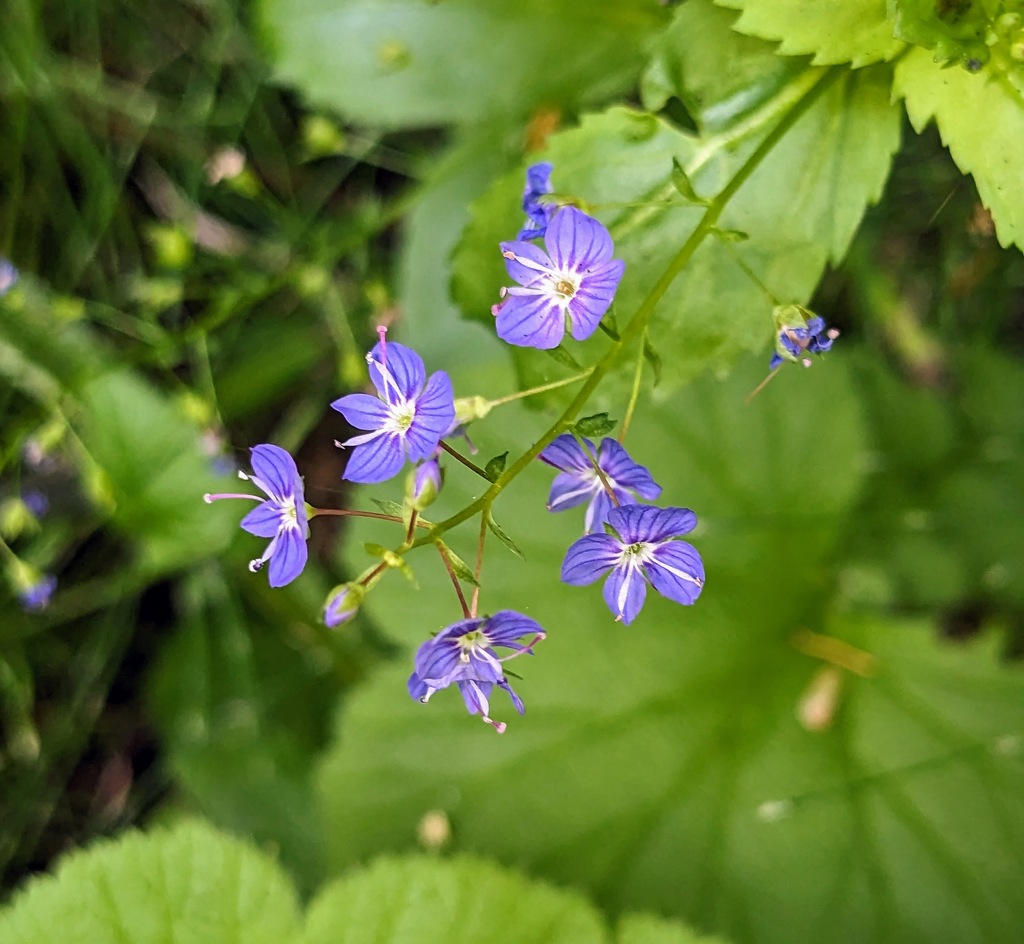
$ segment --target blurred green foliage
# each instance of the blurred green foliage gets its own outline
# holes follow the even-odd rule
[[[1024,674],[1024,421],[1021,16],[1018,0],[932,5],[910,2],[530,0],[513,7],[477,0],[82,1],[8,0],[0,12],[0,245],[21,276],[0,302],[0,525],[9,555],[60,580],[50,607],[22,613],[12,581],[0,585],[0,863],[5,896],[68,850],[131,825],[171,824],[72,854],[0,910],[0,940],[353,940],[557,940],[688,943],[687,924],[734,941],[1016,942],[1024,909]],[[551,470],[533,462],[497,500],[481,578],[483,611],[514,607],[540,620],[551,636],[516,667],[527,716],[496,700],[504,738],[467,716],[454,691],[418,705],[404,691],[411,650],[460,614],[439,559],[410,554],[418,589],[391,573],[355,622],[332,632],[319,622],[324,595],[401,537],[385,522],[314,521],[310,566],[298,582],[275,592],[245,567],[259,543],[237,529],[238,510],[203,504],[203,492],[225,491],[253,443],[276,442],[296,454],[312,504],[356,508],[401,499],[401,483],[352,491],[341,485],[343,424],[328,402],[365,382],[363,355],[381,322],[455,380],[457,395],[494,397],[565,378],[614,349],[606,336],[551,356],[498,343],[488,313],[506,276],[496,243],[515,234],[524,167],[551,159],[556,199],[575,202],[607,224],[627,267],[611,321],[621,332],[682,246],[695,240],[692,258],[655,307],[646,340],[634,338],[585,411],[623,420],[638,360],[645,365],[628,447],[665,488],[661,500],[696,510],[708,588],[692,610],[653,597],[629,629],[615,624],[594,588],[562,587],[557,570],[579,520],[542,511]],[[748,404],[772,349],[772,305],[805,303],[844,331],[833,352],[810,372],[786,367]],[[502,405],[470,429],[481,459],[525,453],[575,393],[570,385],[521,405]],[[453,463],[431,520],[443,520],[480,495],[481,485]],[[471,523],[445,537],[472,564],[478,529]],[[38,490],[51,506],[38,518],[20,498]]]

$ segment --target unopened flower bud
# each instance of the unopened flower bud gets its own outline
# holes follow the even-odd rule
[[[406,496],[408,506],[417,511],[421,511],[433,503],[440,491],[443,483],[443,473],[436,457],[422,462],[409,473],[406,480]]]
[[[357,613],[365,592],[361,585],[348,583],[340,585],[334,588],[328,596],[325,604],[323,617],[325,625],[333,627],[349,622]]]

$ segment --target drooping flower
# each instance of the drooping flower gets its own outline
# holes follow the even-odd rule
[[[839,334],[838,329],[828,329],[824,320],[801,306],[793,305],[777,306],[773,313],[777,328],[776,349],[771,358],[769,368],[774,370],[783,363],[800,361],[808,368],[812,362],[805,357],[805,353],[820,354],[828,351]]]
[[[548,510],[554,512],[575,507],[589,500],[585,518],[585,531],[589,533],[600,531],[615,505],[627,505],[637,502],[636,495],[648,500],[658,499],[662,489],[653,479],[647,468],[635,462],[622,445],[612,438],[604,438],[597,450],[589,439],[584,440],[587,451],[572,434],[561,434],[539,454],[539,459],[562,471],[552,483],[547,505]],[[597,464],[604,476],[604,482],[595,468],[591,456],[596,457]],[[615,497],[615,504],[609,494],[609,488]]]
[[[522,208],[527,217],[525,225],[517,236],[517,241],[522,241],[541,238],[545,235],[551,217],[556,209],[554,205],[540,201],[542,197],[553,192],[550,177],[554,166],[548,162],[540,162],[529,167],[526,174],[526,182],[522,199]]]
[[[503,302],[494,309],[498,336],[513,345],[549,349],[557,347],[563,339],[567,324],[574,340],[585,340],[593,333],[610,306],[624,270],[624,262],[612,258],[613,244],[607,228],[575,207],[565,206],[554,212],[545,236],[546,252],[529,242],[521,241],[500,243],[508,273],[520,285],[502,289]]]
[[[682,604],[694,604],[704,585],[704,568],[699,553],[691,544],[675,539],[695,528],[697,518],[691,510],[677,507],[662,508],[633,504],[611,509],[607,522],[615,533],[589,534],[576,541],[568,550],[562,565],[562,581],[570,585],[581,586],[594,582],[607,571],[611,571],[604,585],[604,599],[616,619],[628,624],[639,614],[645,600],[647,583],[663,596]]]
[[[57,580],[55,576],[46,574],[47,575],[37,575],[37,578],[18,592],[18,599],[23,609],[29,612],[39,612],[45,609],[49,604],[57,585]]]
[[[208,502],[226,498],[239,498],[260,501],[260,505],[247,514],[239,524],[244,530],[259,537],[272,539],[262,556],[250,562],[250,571],[257,572],[269,561],[268,578],[271,587],[281,587],[295,579],[305,567],[308,554],[306,543],[309,533],[302,481],[295,462],[286,450],[273,444],[260,444],[251,450],[252,476],[240,471],[238,477],[251,482],[268,496],[265,500],[257,495],[238,493],[207,494],[203,498]]]
[[[370,377],[378,393],[377,397],[357,393],[342,397],[331,404],[355,428],[369,431],[340,443],[342,447],[353,449],[342,478],[358,483],[374,483],[386,481],[399,473],[407,457],[415,462],[427,459],[435,452],[441,439],[452,429],[455,419],[453,391],[449,375],[439,370],[427,378],[423,361],[415,351],[400,344],[380,341],[367,356]]]
[[[357,584],[343,584],[333,589],[327,598],[324,609],[323,620],[326,626],[333,627],[346,623],[355,617],[363,597],[363,588]]]
[[[490,718],[489,700],[495,685],[507,692],[517,713],[524,714],[523,702],[508,684],[502,666],[505,661],[528,652],[547,635],[537,622],[515,611],[505,610],[485,618],[469,618],[448,627],[420,646],[415,656],[414,670],[408,681],[408,691],[413,698],[425,703],[437,691],[457,683],[469,714],[478,714],[501,734],[507,726]],[[494,647],[511,649],[511,654],[499,658]],[[518,641],[527,636],[533,637],[523,645]]]
[[[18,270],[10,260],[0,257],[0,297],[4,296],[19,281],[20,274]]]

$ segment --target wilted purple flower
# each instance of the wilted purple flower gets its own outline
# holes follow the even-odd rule
[[[20,277],[20,273],[10,260],[0,257],[0,297],[6,294],[16,284]]]
[[[269,560],[268,579],[271,587],[281,587],[295,579],[305,567],[308,554],[306,543],[309,533],[302,481],[294,461],[287,451],[273,444],[260,444],[251,450],[252,476],[239,471],[239,477],[252,482],[269,497],[265,500],[256,495],[237,493],[205,494],[204,499],[208,502],[226,498],[239,498],[261,501],[260,505],[242,519],[240,526],[251,534],[271,540],[262,556],[250,562],[250,571],[257,572]]]
[[[341,447],[354,447],[342,477],[358,483],[383,482],[393,477],[401,470],[407,454],[411,461],[421,461],[433,455],[440,441],[454,427],[455,413],[452,385],[448,374],[440,370],[427,378],[423,361],[415,351],[400,344],[380,341],[367,356],[370,377],[379,394],[376,398],[366,394],[352,394],[342,397],[331,404],[355,428],[370,431],[346,440]]]
[[[523,193],[522,208],[527,217],[526,224],[517,237],[518,241],[540,238],[545,235],[549,221],[556,208],[552,204],[542,202],[540,197],[552,193],[553,189],[550,181],[553,165],[548,162],[540,162],[529,167],[526,174],[526,185]]]
[[[507,726],[490,718],[489,698],[495,685],[508,693],[516,710],[523,715],[524,709],[522,701],[509,685],[502,668],[503,662],[528,652],[547,635],[537,622],[515,611],[505,610],[486,618],[469,618],[448,627],[420,646],[415,657],[414,670],[408,681],[408,691],[413,698],[426,703],[433,693],[454,683],[458,685],[469,713],[480,715],[501,734]],[[499,657],[493,647],[512,649],[511,655]],[[530,635],[534,636],[525,645],[517,640]]]
[[[18,593],[18,599],[24,610],[31,612],[38,612],[44,610],[49,604],[57,585],[57,579],[52,575],[39,575],[37,579]]]
[[[614,495],[616,505],[634,504],[637,500],[634,493],[647,500],[658,499],[662,489],[653,479],[647,468],[635,462],[622,445],[612,438],[604,438],[597,450],[589,439],[584,440],[589,454],[572,434],[561,434],[539,454],[539,459],[562,471],[553,481],[547,504],[548,511],[555,512],[578,506],[589,499],[590,503],[585,515],[585,531],[589,533],[600,531],[614,506],[608,490]],[[604,483],[594,467],[591,456],[595,456],[599,467],[604,476]]]
[[[548,349],[557,347],[564,337],[567,320],[573,339],[584,340],[593,333],[610,306],[624,270],[624,262],[611,258],[614,250],[610,235],[602,224],[574,207],[565,206],[554,213],[545,236],[546,252],[531,243],[522,241],[500,243],[508,273],[520,285],[500,290],[505,301],[494,309],[498,336],[514,345]]]
[[[329,627],[334,627],[350,621],[356,615],[363,597],[363,588],[357,584],[344,584],[331,591],[325,603],[323,618],[324,623]]]
[[[696,524],[696,516],[690,509],[672,507],[663,509],[635,504],[611,509],[607,522],[616,533],[589,534],[578,540],[570,547],[562,564],[562,582],[576,586],[592,583],[607,571],[612,570],[604,586],[604,599],[617,620],[629,624],[644,606],[647,581],[663,596],[683,604],[692,604],[700,594],[704,581],[704,568],[699,554],[693,546],[675,538],[692,530]]]
[[[810,366],[811,361],[803,357],[805,353],[821,354],[828,351],[839,334],[838,329],[827,329],[824,319],[814,314],[801,324],[781,324],[777,332],[776,350],[773,354],[770,363],[770,370],[774,370],[784,362],[802,360],[804,366]]]

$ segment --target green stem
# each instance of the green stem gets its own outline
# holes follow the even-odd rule
[[[539,453],[562,432],[567,430],[626,347],[643,334],[656,307],[677,277],[688,264],[703,241],[712,231],[729,202],[783,137],[820,97],[845,72],[840,67],[833,67],[824,72],[765,137],[725,186],[709,204],[700,221],[609,349],[593,369],[583,386],[562,414],[534,444],[498,477],[481,496],[460,511],[434,526],[430,532],[413,543],[413,547],[429,543],[435,538],[479,513],[486,513],[502,490],[531,464]]]
[[[638,400],[641,384],[645,348],[647,343],[647,333],[645,329],[644,336],[639,347],[630,398],[622,425],[617,440],[622,445],[627,434]]]
[[[487,406],[491,408],[531,396],[575,383],[588,377],[594,368],[589,368],[583,372],[568,378],[531,388],[493,400],[487,401]]]

